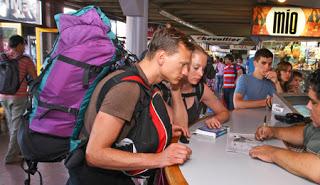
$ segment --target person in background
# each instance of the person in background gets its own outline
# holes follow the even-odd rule
[[[218,96],[219,95],[222,93],[223,82],[223,78],[224,70],[225,65],[223,61],[223,58],[219,58],[219,60],[217,60],[218,64],[217,62],[216,69],[216,75],[215,92]]]
[[[310,85],[308,95],[310,99],[306,107],[310,110],[310,112],[312,123],[304,125],[297,125],[289,127],[280,127],[262,126],[257,129],[255,136],[257,140],[265,140],[275,138],[282,140],[293,145],[304,146],[306,150],[302,152],[298,152],[283,148],[266,145],[254,147],[251,149],[249,153],[251,157],[259,159],[263,161],[276,164],[290,172],[296,175],[303,177],[320,184],[320,113],[320,70],[318,69],[310,75],[309,82]]]
[[[232,55],[231,54],[227,54],[224,59],[225,59],[225,63],[226,65],[224,69],[223,84],[223,98],[225,102],[226,106],[228,110],[233,110],[234,108],[233,99],[236,83],[237,78],[241,76],[242,75],[242,71],[240,66],[236,64],[232,63],[234,62],[234,59]]]
[[[25,50],[25,45],[26,43],[24,38],[19,35],[14,35],[9,38],[9,52],[4,54],[10,59],[17,59],[19,64],[19,77],[21,84],[17,92],[12,95],[0,94],[0,99],[2,107],[4,107],[5,113],[6,118],[10,134],[10,138],[7,152],[5,156],[5,163],[9,164],[22,161],[22,158],[20,158],[20,149],[17,140],[17,133],[18,129],[22,123],[22,116],[26,109],[28,98],[27,88],[28,86],[26,77],[29,76],[34,80],[37,76],[35,67],[30,57],[23,55]]]
[[[202,103],[212,110],[215,115],[205,121],[206,125],[210,128],[219,128],[223,123],[229,119],[229,113],[227,109],[223,105],[206,84],[201,81],[202,77],[203,77],[205,68],[207,64],[207,58],[208,56],[201,46],[195,45],[195,48],[192,53],[191,63],[189,69],[188,75],[183,78],[181,82],[181,87],[182,99],[188,114],[188,122],[185,122],[183,126],[187,128],[192,124],[196,122],[199,118],[200,112],[200,103]],[[172,101],[174,103],[182,100],[173,98]]]
[[[247,74],[252,74],[254,71],[254,57],[248,57],[247,60],[246,64],[246,68]]]
[[[289,93],[293,93],[297,94],[302,93],[301,85],[301,81],[302,82],[304,78],[303,79],[303,74],[297,71],[293,71],[292,74],[292,79],[288,84],[288,91]]]
[[[209,56],[208,56],[206,68],[205,67],[204,77],[206,81],[206,83],[210,89],[214,92],[215,80],[216,73],[216,69],[213,61],[213,57]]]
[[[287,92],[288,90],[288,82],[290,81],[292,73],[292,66],[290,62],[285,61],[281,61],[281,62],[277,64],[277,66],[276,70],[277,76],[281,86],[283,92]]]
[[[272,52],[267,49],[263,48],[255,53],[254,59],[254,63],[255,69],[253,73],[240,76],[240,77],[237,83],[233,100],[236,109],[243,108],[248,108],[265,107],[266,105],[271,106],[271,99],[274,93],[282,90],[282,89],[278,80],[276,72],[272,71],[271,68],[273,57]]]
[[[243,74],[246,74],[246,69],[244,63],[243,65],[243,60],[239,55],[239,58],[238,56],[236,60],[237,66],[238,64],[241,68]]]

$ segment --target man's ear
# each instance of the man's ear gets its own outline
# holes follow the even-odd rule
[[[159,50],[156,54],[156,56],[158,63],[160,66],[164,64],[167,56],[165,51],[163,50]]]

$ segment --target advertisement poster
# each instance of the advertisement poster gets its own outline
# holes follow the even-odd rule
[[[0,21],[0,53],[2,52],[6,52],[8,49],[8,44],[9,38],[13,35],[17,35],[15,34],[22,35],[21,30],[21,23],[1,23]]]
[[[252,35],[279,36],[309,37],[320,37],[320,9],[308,8],[286,7],[267,7],[259,6],[253,8],[252,23],[252,27],[251,31]]]
[[[13,21],[25,23],[38,24],[42,24],[41,16],[41,1],[37,0],[0,0],[0,19]]]

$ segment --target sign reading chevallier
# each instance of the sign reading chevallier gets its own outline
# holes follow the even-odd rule
[[[239,44],[246,38],[244,37],[238,37],[220,36],[213,36],[195,35],[190,36],[197,42],[203,43],[214,44],[228,45],[233,44]]]
[[[252,27],[251,31],[252,35],[282,36],[289,36],[300,37],[298,36],[307,37],[320,37],[320,9],[308,8],[286,7],[269,7],[259,6],[259,7],[253,7]]]

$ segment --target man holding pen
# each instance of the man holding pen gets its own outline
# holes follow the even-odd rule
[[[312,123],[304,125],[300,125],[289,127],[283,127],[285,128],[264,126],[259,127],[256,132],[256,139],[261,140],[275,138],[283,140],[291,144],[305,147],[306,151],[302,152],[298,152],[272,146],[265,145],[252,148],[249,153],[251,157],[260,159],[266,162],[274,163],[294,174],[308,179],[320,184],[320,71],[319,69],[310,75],[310,86],[308,94],[310,99],[307,106],[310,112]]]

